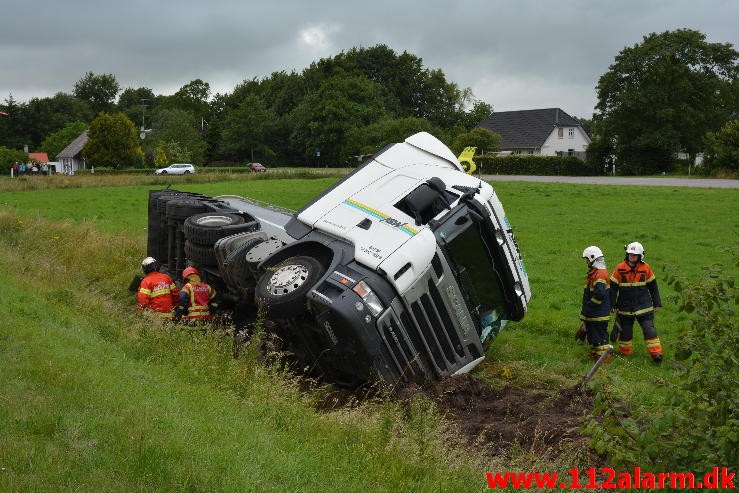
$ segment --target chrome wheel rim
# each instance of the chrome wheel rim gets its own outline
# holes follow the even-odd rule
[[[269,293],[276,296],[283,296],[294,292],[300,288],[308,279],[309,271],[305,266],[297,264],[291,264],[283,267],[274,272],[269,281],[267,287]]]

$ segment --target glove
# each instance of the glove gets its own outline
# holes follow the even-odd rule
[[[180,320],[183,315],[187,315],[189,311],[186,307],[178,306],[177,305],[174,309],[175,316],[175,320]]]
[[[585,341],[587,335],[587,331],[585,327],[585,324],[582,324],[577,330],[575,334],[575,339],[581,343]]]
[[[617,319],[614,323],[614,324],[610,333],[610,341],[613,343],[617,342],[619,338],[621,331],[621,327],[620,323]]]

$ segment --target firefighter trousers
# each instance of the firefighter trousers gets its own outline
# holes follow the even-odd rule
[[[584,321],[587,332],[587,336],[590,347],[590,356],[597,360],[609,347],[608,334],[608,321]]]
[[[619,346],[619,352],[624,355],[630,355],[633,351],[633,331],[634,321],[638,322],[642,330],[649,355],[662,355],[662,349],[661,342],[657,334],[654,322],[654,312],[649,312],[634,316],[619,314],[617,316],[617,321],[621,327],[620,334],[618,338]]]

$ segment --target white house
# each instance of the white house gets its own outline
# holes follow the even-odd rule
[[[81,155],[85,144],[88,139],[88,132],[86,130],[81,134],[58,154],[56,158],[61,164],[61,170],[57,167],[56,171],[68,174],[73,174],[78,171],[86,169],[86,161]]]
[[[574,155],[584,159],[584,153],[591,140],[578,121],[559,108],[498,112],[494,112],[477,125],[479,127],[488,129],[501,135],[502,139],[501,151],[513,154],[548,155]]]

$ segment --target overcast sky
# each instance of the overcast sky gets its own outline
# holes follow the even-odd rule
[[[441,0],[294,1],[210,0],[195,2],[184,0],[3,0],[0,4],[0,103],[11,94],[18,101],[49,96],[61,91],[69,93],[86,72],[114,74],[122,88],[150,87],[156,94],[170,94],[197,77],[209,83],[213,92],[230,93],[242,80],[267,77],[274,71],[301,71],[312,62],[358,46],[369,47],[383,42],[398,53],[406,51],[423,59],[426,68],[443,70],[448,80],[472,89],[475,97],[492,105],[495,111],[559,107],[574,116],[591,117],[595,103],[595,85],[620,50],[640,42],[645,34],[688,27],[703,32],[709,41],[739,45],[739,0]]]

